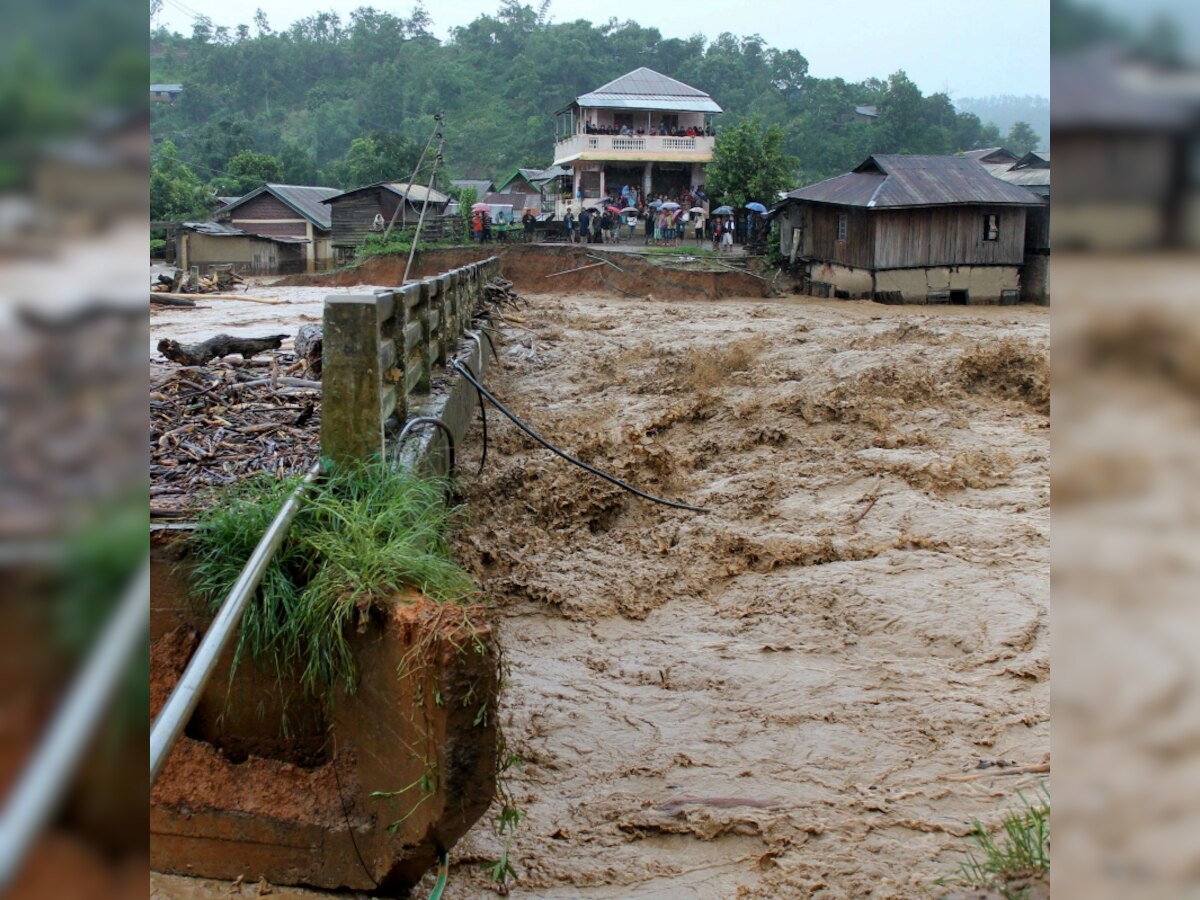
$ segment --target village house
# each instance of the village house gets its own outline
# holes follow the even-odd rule
[[[1048,302],[1050,241],[1050,151],[1033,151],[1020,158],[1006,148],[990,148],[985,150],[966,151],[963,156],[979,161],[991,175],[1005,182],[1023,187],[1042,198],[1044,202],[1041,207],[1029,207],[1026,217],[1025,255],[1021,280],[1021,301],[1044,304]]]
[[[308,271],[306,253],[309,242],[306,238],[264,235],[250,233],[227,223],[211,222],[185,222],[171,230],[175,237],[175,253],[167,259],[185,270],[195,266],[203,273],[217,266],[232,266],[238,273],[259,275],[300,273]]]
[[[399,182],[382,182],[343,192],[334,192],[322,202],[331,218],[332,244],[336,258],[340,260],[349,258],[371,233],[382,233],[395,215],[395,228],[414,227],[425,207],[426,225],[422,228],[427,237],[434,237],[432,223],[444,215],[451,198],[442,192],[422,185]]]
[[[643,66],[580,97],[556,112],[555,166],[569,169],[575,210],[627,185],[642,196],[664,193],[679,193],[705,184],[705,165],[712,160],[714,144],[712,118],[723,110],[708,94]],[[558,214],[565,212],[565,203],[558,203]]]
[[[182,95],[183,85],[178,83],[166,84],[151,84],[149,87],[150,94],[149,95],[151,102],[166,103],[173,103]]]
[[[772,211],[780,224],[781,252],[802,270],[813,294],[853,299],[866,298],[905,303],[1016,303],[1020,296],[1027,210],[1044,205],[1042,200],[1027,190],[992,177],[979,162],[960,156],[923,156],[873,155],[851,172],[789,193]]]
[[[288,238],[290,243],[303,242],[304,254],[301,271],[312,272],[329,267],[333,263],[330,239],[331,223],[328,209],[322,201],[340,192],[334,187],[265,184],[218,210],[215,217],[217,222],[249,234],[272,238]]]
[[[1057,59],[1052,63],[1051,74],[1054,102],[1051,113],[1052,136],[1062,158],[1071,162],[1059,171],[1051,229],[1056,247],[1129,250],[1175,245],[1200,245],[1200,181],[1195,160],[1200,159],[1200,78],[1188,69],[1178,74],[1163,73],[1101,54]]]

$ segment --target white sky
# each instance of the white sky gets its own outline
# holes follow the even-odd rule
[[[871,76],[883,78],[903,68],[926,94],[946,90],[952,98],[1008,94],[1049,96],[1049,0],[1007,0],[1003,4],[978,0],[688,0],[551,0],[549,15],[557,23],[583,18],[600,24],[613,17],[657,28],[665,38],[702,34],[710,40],[725,31],[741,36],[759,33],[770,47],[799,50],[809,61],[812,75],[858,81]],[[404,17],[412,10],[411,0],[395,3],[360,0],[166,0],[159,23],[185,34],[190,33],[192,12],[206,14],[218,25],[252,24],[255,7],[261,7],[277,31],[299,18],[330,9],[346,18],[352,9],[366,5]],[[426,0],[436,36],[446,38],[450,29],[499,8],[499,0]],[[581,61],[563,59],[563,65],[579,65]],[[536,10],[539,0],[526,0]]]

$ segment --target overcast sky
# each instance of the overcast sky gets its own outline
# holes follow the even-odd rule
[[[884,78],[901,68],[927,93],[946,91],[954,98],[1008,94],[1049,96],[1048,0],[1007,0],[1002,4],[977,0],[732,0],[551,0],[549,17],[558,22],[586,19],[600,24],[613,17],[660,29],[663,36],[684,38],[700,33],[710,40],[727,31],[739,36],[758,33],[772,47],[799,50],[809,61],[812,75],[857,81],[870,77]],[[166,0],[159,23],[186,34],[191,32],[191,13],[207,14],[217,25],[251,24],[255,8],[261,7],[277,31],[299,18],[324,10],[335,10],[345,18],[352,9],[366,4],[399,15],[407,15],[413,6],[409,0],[396,4],[363,0]],[[499,8],[499,0],[428,0],[425,7],[434,21],[434,35],[446,39],[450,29]],[[579,65],[582,61],[563,59],[563,65]]]

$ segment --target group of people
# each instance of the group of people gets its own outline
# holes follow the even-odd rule
[[[514,212],[511,222],[502,209],[493,220],[488,210],[474,210],[471,218],[472,240],[482,243],[491,242],[494,238],[499,242],[508,242],[508,232],[515,232],[519,223],[522,228],[522,240],[527,243],[533,241],[536,218],[532,211],[527,209],[518,223]]]
[[[649,134],[653,135],[679,137],[692,137],[715,136],[715,128],[710,124],[699,126],[692,125],[684,127],[680,126],[669,126],[661,120],[656,127],[651,127]],[[596,125],[589,121],[584,126],[585,133],[591,135],[634,136],[644,136],[648,132],[643,128],[634,128],[626,122],[620,125]]]
[[[682,246],[685,241],[694,238],[697,246],[703,244],[707,236],[711,240],[714,251],[732,252],[736,227],[732,216],[720,216],[711,218],[698,206],[688,207],[672,204],[678,208],[664,208],[663,203],[647,204],[638,208],[615,212],[606,205],[591,209],[583,208],[577,215],[569,208],[564,218],[569,243],[617,243],[635,238],[640,222],[645,245]]]

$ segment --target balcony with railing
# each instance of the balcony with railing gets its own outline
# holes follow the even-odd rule
[[[660,135],[611,135],[575,134],[556,143],[555,150],[555,162],[565,161],[586,154],[585,158],[635,161],[639,159],[650,159],[659,160],[677,153],[681,161],[708,162],[712,157],[715,138],[710,136],[680,137]]]

